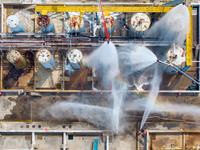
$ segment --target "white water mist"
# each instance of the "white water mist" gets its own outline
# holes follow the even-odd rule
[[[106,42],[100,47],[92,52],[92,54],[87,57],[87,55],[83,61],[86,66],[90,68],[94,67],[97,73],[97,74],[100,78],[104,85],[105,86],[107,86],[112,83],[113,79],[119,74],[119,72],[118,55],[114,44],[110,41],[109,43],[107,42]]]
[[[156,66],[153,78],[151,84],[151,89],[149,94],[147,98],[148,100],[148,102],[146,104],[146,108],[143,115],[142,121],[140,127],[141,130],[146,121],[151,111],[154,106],[154,104],[157,98],[159,91],[159,87],[162,79],[162,75],[158,70],[158,64],[156,64]]]
[[[123,71],[122,73],[126,76],[132,74],[137,71],[140,71],[156,62],[157,60],[157,58],[153,52],[149,49],[144,46],[140,45],[130,45],[126,47],[121,48],[119,52],[119,57],[120,67],[121,67]]]
[[[126,82],[123,81],[121,77],[119,77],[115,79],[112,84],[112,96],[114,100],[113,103],[112,120],[112,126],[113,130],[117,132],[118,131],[119,131],[120,120],[121,112],[122,114],[121,108],[125,95],[127,91],[125,90],[127,90],[127,86]]]
[[[152,26],[145,36],[148,37],[153,37],[157,38],[162,41],[166,41],[173,42],[180,44],[183,44],[185,40],[189,29],[190,15],[188,8],[184,5],[183,4],[179,4],[179,5],[175,7],[167,13],[158,21]]]
[[[112,88],[111,92],[111,96],[113,100],[113,105],[112,114],[110,118],[111,123],[111,127],[113,131],[118,131],[119,129],[120,115],[121,111],[121,107],[125,93],[125,92],[127,88],[126,84],[119,75],[119,71],[118,54],[114,45],[112,42],[105,42],[102,46],[97,49],[90,55],[84,60],[84,64],[85,64],[90,68],[94,67],[97,74],[100,78],[101,82],[103,83],[105,87],[107,86],[111,86]]]
[[[200,121],[200,108],[199,106],[195,106],[190,104],[180,104],[172,103],[174,104],[167,102],[163,102],[165,103],[158,103],[155,107],[155,108],[157,111],[158,112],[166,112],[178,114],[183,115],[188,115],[192,117],[193,117],[194,120]]]
[[[87,121],[98,126],[102,126],[106,128],[111,128],[111,123],[110,119],[112,115],[112,109],[110,108],[103,107],[85,104],[78,103],[66,102],[62,101],[64,102],[59,102],[54,104],[50,106],[47,110],[51,115],[54,118],[59,120],[74,119],[72,120],[76,119],[80,121]]]
[[[156,102],[152,108],[151,112],[154,113],[159,113],[157,114],[164,113],[168,113],[182,115],[191,116],[194,120],[199,121],[200,121],[200,106],[198,106],[190,104],[171,103],[169,103],[171,102],[158,102],[157,104]],[[126,107],[124,111],[144,111],[145,109],[148,105],[146,100],[144,99],[138,99],[136,100],[135,100]],[[165,117],[164,119],[166,119]]]

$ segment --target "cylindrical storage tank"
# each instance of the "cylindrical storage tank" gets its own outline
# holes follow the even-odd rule
[[[24,70],[22,69],[25,69],[27,66],[27,62],[25,58],[16,50],[12,49],[14,50],[10,50],[7,54],[7,60],[15,66],[16,68]]]
[[[10,29],[14,32],[18,33],[19,32],[27,32],[26,29],[22,24],[17,17],[18,16],[12,15],[11,15],[7,18],[6,23]]]
[[[135,13],[131,18],[131,30],[134,32],[143,32],[147,30],[150,26],[151,22],[151,19],[149,15],[145,13]]]
[[[47,15],[40,15],[39,17],[38,15],[37,22],[38,26],[40,27],[43,33],[55,32],[55,28],[53,22],[51,21],[49,16]]]
[[[186,60],[186,54],[185,50],[182,46],[178,45],[175,45],[171,47],[170,48],[167,54],[167,59],[170,64],[176,64],[174,65],[179,66],[183,64]]]
[[[84,26],[84,22],[83,18],[82,18],[78,15],[71,15],[69,19],[69,20],[66,21],[65,25],[65,29],[67,33],[72,32],[78,33],[79,32],[84,32],[85,30]]]
[[[111,35],[113,33],[114,29],[115,20],[113,16],[105,16],[106,25],[109,33]],[[104,27],[102,23],[102,30],[105,35]]]
[[[47,70],[51,70],[55,69],[56,65],[55,59],[54,58],[50,52],[51,51],[49,51],[46,49],[42,49],[38,51],[36,55],[37,59]]]
[[[67,56],[70,64],[75,70],[80,70],[81,68],[81,66],[80,66],[82,63],[83,56],[81,51],[77,49],[74,49],[69,51]]]
[[[168,63],[173,65],[176,66],[180,66],[181,69],[181,65],[183,65],[185,63],[186,59],[186,52],[184,47],[179,45],[174,44],[169,48],[168,52],[165,53],[165,57],[163,58],[162,59],[163,62],[167,62],[168,60]],[[174,74],[178,72],[177,70],[172,67],[166,66],[168,65],[160,64],[161,69],[167,74]],[[161,56],[163,56],[163,54],[158,55]]]

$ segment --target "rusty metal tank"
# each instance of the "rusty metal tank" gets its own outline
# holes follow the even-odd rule
[[[51,21],[49,16],[47,15],[40,15],[39,17],[38,15],[37,22],[38,25],[44,34],[45,33],[55,32],[55,28],[53,22]]]
[[[65,23],[65,29],[67,33],[73,32],[77,33],[80,32],[84,32],[84,27],[85,29],[84,24],[83,16],[82,18],[80,15],[76,14],[71,13],[73,14],[68,15],[70,16],[69,18]]]
[[[27,62],[25,58],[16,50],[13,49],[11,50],[7,53],[7,57],[6,55],[8,61],[14,65],[17,69],[22,69],[22,70],[26,68],[27,66]]]

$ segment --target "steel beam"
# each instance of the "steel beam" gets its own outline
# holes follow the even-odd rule
[[[112,131],[108,130],[0,130],[0,133],[35,133],[33,134],[41,133],[56,134],[60,134],[67,133],[79,135],[77,134],[93,135],[98,135],[96,134],[100,135],[104,133],[105,132],[107,133]]]
[[[36,12],[41,12],[43,16],[44,15],[45,15],[49,12],[83,12],[81,13],[90,12],[99,12],[98,7],[98,5],[88,6],[84,5],[86,6],[63,6],[55,5],[51,6],[43,5],[37,5],[36,8]],[[105,13],[108,12],[144,12],[165,13],[172,9],[174,7],[165,7],[161,6],[157,7],[150,7],[132,6],[104,6],[103,9]]]
[[[4,8],[3,2],[1,5],[1,31],[3,34],[3,20],[4,16],[3,18],[4,14],[3,16],[4,12],[3,14]]]
[[[147,131],[149,134],[154,133],[196,133],[200,134],[200,130],[147,130]]]
[[[200,43],[199,45],[199,64],[198,68],[199,66],[198,70],[199,68],[198,73],[198,79],[200,82]],[[199,86],[199,92],[200,90],[200,84]],[[199,17],[199,19],[200,19],[200,18]],[[200,24],[199,25],[200,27]]]
[[[0,82],[1,82],[0,85],[0,90],[3,90],[3,56],[1,56],[1,58],[0,62],[1,60],[0,65],[1,63],[0,70],[0,75],[1,73]],[[1,52],[2,54],[2,49]]]
[[[193,34],[192,36],[193,30],[191,29],[193,29],[192,14],[192,8],[190,7],[188,7],[188,9],[190,13],[190,20],[189,31],[186,37],[186,64],[187,66],[191,66],[192,64],[192,50],[193,38]]]
[[[174,0],[176,1],[171,1],[164,4],[162,5],[165,6],[174,6],[179,4],[183,2],[185,2],[185,0]]]
[[[80,90],[41,90],[43,89],[39,90],[38,89],[36,90],[31,90],[25,91],[21,90],[24,92],[41,92],[39,93],[46,92],[50,92],[54,93],[52,92],[58,93],[56,92],[63,93],[82,93],[80,92],[87,93],[109,93],[112,91],[108,90],[83,90],[84,91]],[[195,91],[193,90],[194,91],[190,90],[192,91],[180,90],[160,90],[159,93],[175,93],[173,94],[180,93],[187,93],[196,94],[200,93],[200,91],[196,90]],[[151,91],[147,90],[127,90],[128,93],[148,93]],[[8,92],[11,90],[3,90],[3,92],[9,91]]]
[[[199,33],[198,37],[199,43],[198,41],[199,47],[199,60],[198,58],[199,63],[198,67],[200,67],[200,6],[199,4],[198,11],[198,24],[199,22],[198,27],[198,35]],[[200,68],[198,71],[198,79],[200,82]],[[200,90],[200,84],[199,86],[199,92]]]

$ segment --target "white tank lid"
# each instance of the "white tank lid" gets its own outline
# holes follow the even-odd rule
[[[181,46],[177,45],[173,46],[169,49],[169,50],[167,54],[167,59],[169,63],[174,64],[178,66],[182,65],[186,60],[186,53],[185,49]]]
[[[44,63],[49,61],[51,57],[51,55],[50,51],[49,51],[46,49],[42,49],[38,51],[36,55],[37,58],[40,63]]]
[[[74,49],[68,52],[68,60],[72,63],[77,63],[81,61],[83,57],[82,54],[82,52],[81,51],[77,49]]]
[[[7,19],[6,21],[7,25],[11,28],[14,28],[18,26],[20,22],[18,18],[16,18],[18,17],[14,15],[10,15]]]
[[[137,13],[133,15],[131,19],[131,24],[134,29],[135,30],[139,32],[141,32],[146,30],[150,27],[151,21],[150,17],[145,13]]]

